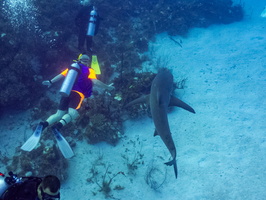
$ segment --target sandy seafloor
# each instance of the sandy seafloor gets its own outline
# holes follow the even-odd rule
[[[80,200],[105,199],[98,185],[87,181],[91,175],[90,171],[93,168],[103,175],[107,166],[110,173],[106,178],[120,172],[124,172],[125,176],[120,174],[115,177],[110,185],[112,189],[117,185],[122,186],[124,190],[113,190],[109,193],[114,199],[133,200],[163,199],[172,200],[199,200],[225,200],[232,199],[261,200],[266,199],[266,103],[266,18],[261,18],[260,14],[266,2],[257,0],[244,3],[247,13],[243,21],[227,25],[217,25],[204,29],[198,28],[191,30],[186,37],[177,36],[173,39],[182,40],[182,48],[171,40],[165,33],[157,36],[156,40],[150,43],[150,53],[154,62],[144,64],[142,69],[156,71],[156,63],[172,70],[175,81],[186,79],[185,88],[175,91],[176,96],[191,105],[197,113],[193,114],[176,107],[169,115],[169,123],[177,150],[178,179],[175,179],[173,168],[162,164],[170,159],[170,154],[159,137],[153,137],[154,127],[152,120],[147,116],[134,121],[125,121],[125,135],[117,145],[113,146],[103,143],[92,145],[80,141],[74,149],[76,155],[69,160],[69,179],[62,184],[61,196],[63,200]],[[9,114],[0,120],[1,142],[0,151],[9,156],[14,152],[14,148],[21,145],[25,141],[24,134],[25,130],[28,136],[32,133],[28,123],[28,112]],[[129,173],[124,155],[125,154],[131,162],[140,151],[141,156],[136,169]],[[146,179],[149,173],[154,186],[159,188],[152,188],[147,184]],[[0,165],[0,170],[5,173],[5,167]],[[97,179],[99,184],[102,180],[100,174]]]

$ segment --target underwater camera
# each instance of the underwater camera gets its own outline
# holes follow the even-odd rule
[[[15,174],[13,172],[9,172],[9,177],[5,177],[5,175],[4,174],[0,172],[0,198],[1,198],[4,192],[12,185],[16,183],[17,183],[21,182],[22,178],[20,178]]]

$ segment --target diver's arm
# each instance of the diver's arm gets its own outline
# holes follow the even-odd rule
[[[65,77],[65,76],[60,73],[61,74],[59,74],[49,81],[52,83],[54,83],[60,80]]]
[[[50,80],[46,80],[42,82],[43,85],[47,85],[49,87],[54,83],[60,80],[65,77],[64,75],[60,74],[59,74]]]
[[[97,79],[92,79],[93,84],[94,84],[99,87],[103,89],[109,90],[113,90],[115,88],[111,85],[113,84],[107,85],[105,84],[101,81]]]

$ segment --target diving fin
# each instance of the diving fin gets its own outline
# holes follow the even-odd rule
[[[92,57],[91,68],[95,70],[95,73],[98,74],[96,75],[101,74],[101,72],[97,57],[96,55],[92,55]]]
[[[70,158],[74,156],[74,154],[69,144],[66,140],[61,134],[58,130],[57,128],[54,128],[52,129],[56,140],[59,148],[61,152],[65,158]]]
[[[43,126],[44,125],[40,124],[36,127],[36,129],[31,137],[25,142],[21,148],[22,150],[27,151],[32,151],[37,145],[40,139],[43,128]]]

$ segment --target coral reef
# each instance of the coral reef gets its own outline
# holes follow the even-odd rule
[[[121,97],[120,104],[119,104],[122,108],[125,115],[125,111],[124,106],[129,102],[143,95],[149,94],[152,80],[153,80],[156,74],[155,74],[151,72],[144,72],[140,73],[133,72],[129,73],[121,73],[119,77],[114,80],[114,85],[116,89],[119,93]],[[137,117],[143,116],[147,114],[147,109],[148,109],[144,103],[143,105],[139,105],[130,107],[128,107],[127,106],[126,113],[130,118],[139,118]]]
[[[97,95],[92,98],[88,99],[85,106],[80,110],[80,119],[76,122],[77,125],[85,128],[84,136],[89,143],[94,144],[103,141],[105,141],[110,144],[115,145],[123,134],[122,126],[122,122],[121,118],[117,115],[121,112],[117,103],[118,102],[112,101],[107,93]],[[110,111],[113,110],[113,112]]]
[[[139,117],[141,113],[146,114],[146,110],[142,107],[138,106],[129,108],[125,112],[124,105],[130,101],[138,97],[142,94],[148,94],[150,89],[151,80],[154,78],[155,74],[149,72],[141,73],[131,72],[133,73],[122,74],[118,77],[114,79],[114,84],[115,90],[110,92],[105,92],[96,94],[91,98],[87,99],[80,110],[80,117],[76,123],[78,129],[83,129],[85,139],[92,144],[100,142],[105,141],[110,144],[115,145],[123,135],[123,127],[122,125],[126,115],[128,115],[131,117]]]
[[[118,63],[117,70],[120,71],[120,66],[122,66],[131,72],[133,68],[140,67],[143,58],[139,54],[148,50],[148,42],[153,39],[154,35],[158,33],[166,32],[170,35],[185,35],[191,27],[206,27],[212,24],[224,24],[239,21],[243,18],[243,11],[240,5],[234,5],[231,0],[221,1],[223,0],[215,0],[211,1],[205,0],[198,0],[188,1],[184,0],[174,1],[152,1],[148,0],[126,1],[115,1],[93,0],[90,2],[97,7],[104,20],[101,23],[99,34],[95,38],[96,48],[98,53],[101,58],[104,58],[105,62]]]
[[[40,98],[38,103],[33,107],[30,109],[31,113],[31,119],[32,121],[41,119],[44,120],[51,114],[55,112],[57,108],[57,103],[54,102],[47,97],[43,96],[45,97]]]
[[[74,19],[81,6],[78,1],[70,0],[66,2],[62,1],[53,1],[35,0],[25,7],[17,1],[12,4],[5,0],[0,6],[0,28],[1,32],[0,43],[1,48],[0,73],[0,111],[4,108],[13,109],[24,109],[32,106],[40,97],[44,91],[40,79],[49,77],[69,65],[79,52],[76,48],[77,34],[77,29],[74,24]],[[212,24],[222,24],[231,23],[243,19],[243,8],[239,5],[233,5],[232,0],[198,0],[188,1],[184,0],[174,1],[151,1],[147,0],[123,1],[117,0],[113,1],[99,0],[92,0],[90,3],[96,6],[102,18],[100,29],[94,40],[94,50],[98,55],[104,76],[100,77],[105,81],[111,75],[110,64],[117,65],[115,70],[119,73],[124,72],[131,72],[136,68],[140,68],[143,61],[147,59],[140,54],[148,49],[148,42],[153,39],[155,34],[163,32],[167,32],[171,35],[185,35],[191,27],[206,27]]]
[[[58,149],[55,145],[55,143],[51,141],[50,145],[44,144],[42,141],[39,146],[35,149],[30,152],[24,152],[17,148],[16,153],[7,163],[6,170],[15,172],[21,176],[25,176],[28,173],[32,174],[32,176],[36,176],[41,177],[45,176],[49,174],[56,175],[61,181],[66,180],[68,176],[67,171],[68,166],[68,162],[61,154]],[[51,162],[54,165],[51,168]]]
[[[196,0],[160,1],[143,0],[125,1],[91,0],[91,4],[96,6],[102,18],[100,29],[94,40],[94,50],[98,56],[102,72],[100,79],[107,83],[113,74],[119,74],[114,80],[115,91],[94,93],[94,97],[89,99],[80,110],[80,117],[76,124],[72,123],[62,130],[72,147],[76,140],[86,139],[91,144],[103,141],[115,145],[123,135],[122,123],[128,117],[135,118],[145,114],[148,110],[144,105],[132,106],[125,111],[124,105],[132,100],[149,93],[151,83],[155,74],[148,72],[136,73],[135,69],[140,68],[143,62],[150,59],[142,54],[148,50],[148,44],[157,33],[167,32],[169,36],[178,35],[186,35],[190,28],[197,27],[206,27],[212,24],[226,24],[241,20],[243,16],[243,11],[241,5],[233,5],[232,0]],[[77,45],[77,29],[74,24],[74,19],[81,7],[76,0],[63,1],[39,0],[32,0],[26,11],[19,6],[19,1],[15,1],[17,7],[8,4],[8,0],[0,4],[0,52],[1,56],[0,65],[0,115],[4,109],[25,109],[32,108],[31,115],[33,121],[47,116],[56,109],[56,104],[44,97],[45,87],[41,85],[42,80],[49,78],[70,65],[80,52],[76,49]],[[49,139],[46,133],[39,147],[29,153],[22,152],[18,150],[12,159],[4,157],[1,161],[8,164],[7,170],[21,174],[25,174],[30,171],[35,176],[42,176],[48,174],[56,174],[62,180],[67,179],[67,162],[61,155],[53,142],[49,145],[43,143]],[[107,167],[101,183],[97,182],[102,192],[109,196],[111,182],[118,173],[107,179],[109,172]],[[129,169],[135,170],[138,166],[142,155],[138,152],[132,160],[124,156]],[[153,188],[161,187],[153,179],[153,174],[159,172],[152,168],[147,174],[146,182]],[[176,88],[184,88],[185,79],[176,84]],[[121,186],[116,186],[117,190],[124,188]],[[52,162],[54,167],[49,167]]]
[[[46,76],[51,74],[51,72],[61,64],[67,64],[70,60],[71,52],[64,46],[69,45],[64,42],[74,32],[70,25],[73,14],[69,8],[73,9],[78,8],[77,2],[73,0],[68,2],[52,1],[30,1],[29,5],[23,4],[18,1],[13,2],[7,1],[1,2],[0,9],[0,28],[1,32],[0,43],[0,51],[1,55],[0,66],[0,87],[2,88],[0,92],[0,110],[7,109],[25,109],[31,107],[40,97],[44,91],[44,88],[41,84],[41,75]],[[77,54],[72,53],[73,57]]]

